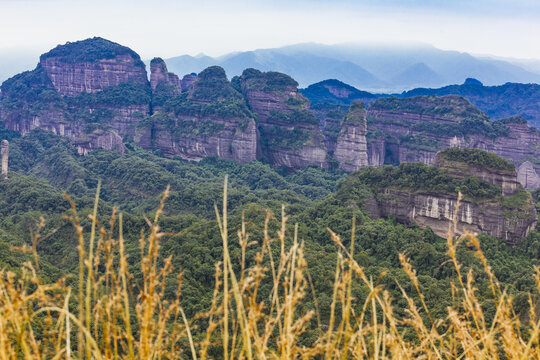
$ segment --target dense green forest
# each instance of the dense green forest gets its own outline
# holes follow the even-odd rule
[[[184,273],[182,300],[186,311],[191,316],[210,307],[215,268],[214,264],[222,259],[220,232],[215,218],[214,205],[221,202],[225,174],[229,175],[229,219],[230,239],[234,239],[244,213],[251,242],[260,243],[267,211],[272,211],[270,230],[275,233],[281,219],[281,206],[285,205],[291,228],[297,223],[299,239],[305,242],[307,263],[320,309],[328,309],[337,251],[327,228],[339,234],[347,246],[351,233],[352,218],[356,218],[355,258],[368,274],[389,288],[398,305],[405,300],[401,298],[398,284],[411,291],[411,285],[399,262],[398,253],[405,253],[418,271],[422,290],[430,307],[442,315],[452,299],[450,283],[453,273],[446,254],[446,240],[438,237],[429,229],[421,230],[417,226],[397,223],[393,218],[372,220],[363,211],[363,202],[371,186],[388,178],[406,174],[410,180],[424,177],[446,179],[444,174],[429,174],[424,166],[379,169],[365,168],[347,177],[343,173],[311,167],[292,173],[257,162],[242,164],[211,157],[195,164],[178,158],[167,159],[143,150],[128,143],[125,155],[98,149],[81,158],[66,139],[41,130],[35,130],[25,136],[0,128],[0,138],[10,140],[10,181],[0,183],[0,267],[16,269],[22,262],[32,260],[30,255],[14,249],[10,246],[30,245],[32,231],[36,230],[42,215],[46,221],[38,247],[41,277],[52,279],[75,273],[77,264],[77,238],[72,224],[65,216],[71,214],[70,205],[64,196],[64,191],[75,202],[85,230],[89,230],[90,223],[88,219],[98,181],[102,181],[99,208],[100,223],[106,225],[115,205],[124,213],[124,227],[132,274],[137,280],[140,230],[148,228],[147,221],[158,206],[161,192],[170,184],[171,190],[161,222],[162,230],[169,234],[162,240],[161,251],[164,257],[172,256],[174,268]],[[514,248],[493,237],[481,236],[481,244],[495,274],[509,292],[516,294],[517,309],[521,312],[528,308],[526,292],[534,290],[533,267],[540,262],[540,233],[534,231]],[[479,297],[486,310],[494,308],[488,297],[488,280],[481,275],[481,264],[463,244],[458,253],[466,268],[472,268],[478,276]],[[351,289],[357,298],[362,298],[368,292],[364,285]],[[231,243],[231,257],[240,257],[238,242]],[[449,186],[478,186],[486,184],[450,184],[446,191],[454,191]],[[247,262],[252,262],[255,251],[248,247]],[[68,276],[66,282],[77,286],[76,276]],[[264,296],[271,289],[262,287],[260,294]],[[308,301],[303,305],[310,309],[315,304]],[[321,312],[323,322],[330,314]],[[172,280],[169,295],[174,297]]]

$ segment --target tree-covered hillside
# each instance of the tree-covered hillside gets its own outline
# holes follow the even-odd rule
[[[24,136],[1,129],[0,136],[10,140],[10,181],[0,183],[0,263],[12,268],[32,257],[9,246],[31,245],[31,232],[36,230],[42,215],[45,220],[42,241],[37,245],[42,277],[54,279],[61,275],[74,273],[77,265],[77,238],[73,226],[65,216],[71,214],[70,205],[63,196],[64,190],[76,204],[85,230],[89,230],[90,222],[88,218],[99,179],[102,185],[98,215],[104,225],[109,219],[115,205],[124,213],[124,229],[132,272],[136,278],[140,270],[135,264],[140,256],[138,238],[158,205],[161,192],[170,184],[171,190],[161,222],[161,230],[169,234],[162,241],[161,253],[172,256],[173,265],[184,272],[183,295],[182,300],[187,312],[191,315],[209,308],[214,277],[214,264],[222,259],[220,230],[215,220],[214,203],[221,203],[224,177],[229,174],[229,221],[230,237],[234,240],[243,212],[251,240],[260,244],[267,209],[273,213],[269,226],[273,235],[278,228],[283,203],[292,228],[298,222],[298,236],[305,244],[308,265],[320,309],[330,303],[332,275],[337,252],[327,228],[341,235],[347,246],[353,217],[357,218],[355,257],[369,275],[376,278],[384,269],[388,270],[381,280],[392,292],[398,303],[402,301],[396,280],[403,286],[407,286],[406,276],[399,263],[398,252],[405,253],[419,272],[421,285],[428,303],[441,315],[451,299],[449,282],[452,276],[452,267],[446,263],[446,243],[429,229],[422,230],[413,224],[399,224],[393,218],[371,220],[362,209],[371,185],[365,181],[355,181],[360,174],[353,174],[345,182],[343,174],[309,167],[294,173],[283,173],[258,162],[245,164],[214,158],[192,163],[178,158],[166,159],[128,144],[126,154],[97,150],[81,158],[66,139],[36,130]],[[533,268],[540,260],[540,233],[534,231],[513,248],[493,237],[481,236],[481,244],[495,273],[511,293],[519,294],[533,289]],[[462,246],[459,251],[466,267],[479,271],[481,264]],[[480,299],[484,298],[489,280],[479,276]],[[365,178],[376,176],[381,170],[366,168],[360,173]],[[241,256],[237,242],[232,242],[231,257]],[[361,298],[365,288],[353,288],[354,295]],[[251,265],[255,253],[248,249],[247,260]],[[67,277],[68,284],[77,285],[76,277]],[[524,312],[528,305],[524,300],[519,309]],[[407,170],[411,179],[416,168],[412,167]],[[329,313],[321,313],[323,321],[327,321]],[[425,167],[418,167],[419,172],[425,171]],[[305,307],[315,306],[310,301]]]

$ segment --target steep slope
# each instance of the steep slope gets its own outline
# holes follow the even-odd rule
[[[338,137],[334,153],[334,158],[339,162],[339,167],[345,171],[350,172],[357,170],[362,167],[368,165],[368,158],[366,138],[367,129],[365,104],[360,101],[354,101],[341,124],[341,130]]]
[[[477,148],[492,152],[511,161],[517,166],[527,161],[531,161],[536,170],[540,172],[540,131],[528,125],[522,117],[514,117],[490,122],[487,115],[459,96],[449,95],[444,97],[424,96],[404,99],[394,98],[382,98],[372,103],[368,110],[368,148],[370,152],[370,164],[377,166],[385,164],[398,164],[404,162],[422,162],[431,165],[437,151],[450,147],[469,148]]]
[[[4,82],[1,87],[2,91],[0,102],[0,119],[5,127],[25,133],[37,127],[68,137],[78,146],[80,154],[84,154],[95,148],[102,148],[123,151],[122,139],[131,140],[135,134],[135,125],[150,112],[151,95],[144,65],[137,54],[125,47],[100,38],[94,38],[58,46],[40,57],[40,62],[35,70],[22,73]]]
[[[253,116],[247,107],[243,96],[232,87],[222,68],[215,66],[206,69],[199,74],[189,90],[181,94],[172,94],[157,86],[154,95],[154,114],[141,122],[138,126],[136,142],[144,148],[160,150],[164,156],[179,156],[185,159],[198,161],[209,156],[217,156],[242,162],[248,162],[256,159],[257,151],[257,130]],[[165,94],[159,94],[159,91],[165,91]]]
[[[515,168],[512,164],[492,154],[473,149],[448,149],[436,155],[435,167],[422,164],[402,164],[397,167],[363,168],[349,177],[340,188],[343,197],[361,191],[365,191],[363,206],[373,218],[393,216],[399,221],[408,223],[415,222],[422,228],[429,227],[439,236],[446,237],[455,215],[458,220],[458,234],[467,231],[489,234],[505,240],[514,245],[536,227],[537,216],[531,195],[522,188],[517,181]],[[455,213],[458,200],[458,191],[461,191],[464,197],[461,202],[457,214]]]
[[[264,73],[254,69],[248,69],[243,72],[242,76],[233,78],[233,85],[244,94],[251,110],[256,116],[261,138],[261,152],[268,162],[277,167],[284,166],[292,169],[296,169],[310,165],[315,165],[321,167],[328,167],[327,152],[319,125],[319,119],[308,111],[309,102],[298,90],[296,81],[287,75],[274,72]]]
[[[145,67],[138,54],[128,48],[96,36],[95,38],[60,45],[40,56],[40,64],[47,74],[57,92],[61,95],[70,96],[75,96],[81,93],[94,93],[102,90],[107,87],[114,86],[131,81],[136,83],[145,84],[147,80]]]

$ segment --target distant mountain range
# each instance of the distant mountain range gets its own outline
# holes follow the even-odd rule
[[[508,82],[525,83],[540,83],[540,73],[536,72],[536,63],[523,60],[511,60],[482,57],[476,57],[469,54],[452,51],[441,50],[429,45],[389,46],[344,44],[340,45],[325,45],[309,43],[276,48],[232,53],[224,56],[215,58],[203,55],[195,56],[184,55],[165,59],[169,70],[180,75],[194,72],[198,73],[209,66],[218,65],[225,69],[229,77],[241,74],[245,68],[255,68],[262,71],[276,71],[288,74],[298,81],[301,87],[327,79],[336,79],[347,83],[358,88],[374,92],[399,92],[419,87],[440,87],[451,84],[462,83],[467,77],[473,77],[488,85],[500,85]]]
[[[419,88],[392,95],[397,97],[406,98],[429,95],[443,96],[448,95],[458,95],[464,97],[480,109],[488,114],[492,120],[496,120],[518,115],[526,119],[530,125],[540,129],[540,84],[530,84],[508,83],[497,86],[485,86],[478,79],[468,78],[463,84],[446,86],[439,88]],[[367,104],[371,103],[378,98],[392,96],[387,94],[376,94],[359,90],[350,85],[335,79],[330,79],[313,84],[299,91],[308,98],[312,104],[320,104],[324,103],[336,105],[349,105],[355,100],[360,100]]]

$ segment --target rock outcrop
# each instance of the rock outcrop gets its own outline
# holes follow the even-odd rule
[[[518,169],[517,176],[518,181],[527,189],[535,189],[540,187],[540,178],[536,172],[533,165],[528,161],[526,161],[520,165]]]
[[[369,165],[379,166],[383,164],[397,164],[405,162],[420,162],[432,165],[436,152],[449,147],[476,148],[491,152],[509,160],[517,166],[530,159],[540,158],[540,131],[528,125],[524,118],[516,117],[494,121],[490,121],[488,116],[459,96],[424,96],[404,99],[394,98],[383,98],[373,102],[367,112]],[[536,172],[540,170],[540,163],[533,165]]]
[[[338,162],[340,168],[348,172],[356,171],[361,167],[368,165],[368,155],[366,137],[367,130],[365,105],[360,100],[352,103],[348,113],[343,120],[334,153],[334,157]]]
[[[172,93],[180,93],[182,88],[180,79],[175,74],[168,72],[167,67],[163,59],[159,58],[155,58],[151,60],[150,67],[151,74],[150,77],[150,82],[152,90],[156,90],[156,87],[160,84],[167,86],[172,88]]]
[[[338,198],[345,199],[353,197],[357,194],[364,194],[359,203],[373,218],[395,216],[398,221],[407,223],[416,222],[421,228],[430,227],[438,236],[446,237],[455,217],[458,221],[457,233],[460,234],[467,230],[477,233],[483,233],[505,239],[508,243],[515,244],[537,226],[537,216],[531,195],[523,189],[517,180],[515,168],[511,163],[490,153],[474,149],[463,149],[452,148],[443,151],[436,155],[435,167],[422,164],[405,164],[376,168],[365,168],[351,175],[338,190]],[[464,196],[457,210],[458,191],[462,192]]]
[[[2,140],[1,145],[1,176],[3,181],[7,181],[8,179],[8,171],[9,151],[9,142],[6,140]]]
[[[180,96],[172,97],[167,101],[149,118],[140,124],[136,140],[139,145],[146,148],[159,150],[166,156],[178,156],[188,160],[198,161],[209,156],[216,156],[241,162],[247,162],[255,160],[257,155],[257,128],[252,115],[248,108],[242,95],[233,88],[227,78],[223,69],[219,67],[210,67],[201,72],[189,90]]]
[[[398,221],[408,223],[415,222],[422,228],[430,227],[439,237],[447,237],[456,214],[457,196],[431,192],[414,192],[392,189],[386,189],[378,195],[378,209],[380,216],[385,217],[391,215],[395,216]],[[536,227],[537,219],[532,203],[525,212],[507,209],[498,204],[484,203],[479,203],[463,200],[460,204],[457,214],[458,224],[456,234],[460,235],[467,231],[478,234],[482,233],[506,240],[509,244],[516,244],[532,230]]]
[[[144,64],[136,53],[128,48],[101,38],[95,38],[61,45],[40,56],[40,63],[58,93],[65,96],[75,96],[81,93],[94,93],[102,90],[107,87],[114,86],[131,81],[141,83],[147,83],[147,76]]]
[[[124,152],[123,139],[130,140],[134,137],[137,123],[149,114],[151,95],[144,65],[137,54],[127,48],[100,38],[94,38],[60,46],[41,56],[41,60],[36,69],[15,76],[2,84],[0,100],[0,120],[4,127],[24,134],[36,128],[41,128],[69,138],[75,143],[80,153],[85,153],[96,148],[102,148]]]
[[[273,72],[264,73],[254,69],[246,69],[240,77],[233,78],[233,85],[244,94],[251,110],[256,115],[261,138],[261,149],[264,158],[275,167],[283,166],[292,169],[298,169],[310,165],[328,167],[327,151],[321,129],[319,119],[308,110],[309,104],[308,100],[298,92],[296,81],[284,74]]]
[[[188,91],[196,80],[197,79],[197,75],[195,73],[191,73],[191,74],[185,74],[181,81],[181,91],[184,92]]]

